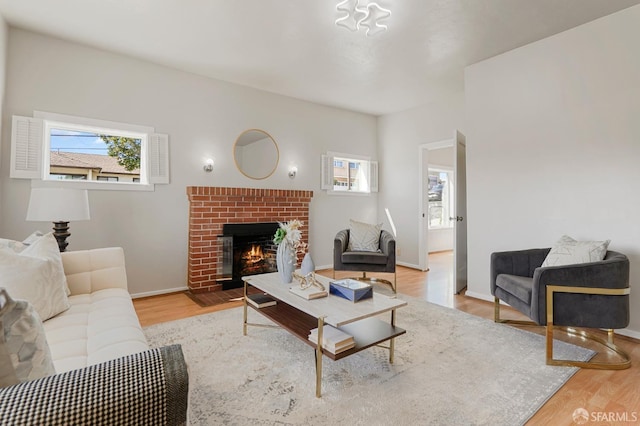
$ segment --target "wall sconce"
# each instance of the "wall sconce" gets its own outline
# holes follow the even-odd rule
[[[209,173],[213,171],[214,160],[212,158],[208,158],[205,162],[203,169],[205,172]]]
[[[293,166],[289,168],[288,174],[289,178],[293,179],[294,178],[296,177],[297,171],[298,171],[296,166]]]

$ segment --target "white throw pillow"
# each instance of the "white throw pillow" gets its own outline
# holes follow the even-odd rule
[[[21,242],[7,239],[0,239],[0,251],[4,250],[19,253],[23,251],[30,245],[34,244],[38,240],[45,235],[45,234],[40,231],[35,231]],[[52,251],[45,256],[39,256],[42,257],[49,257],[53,258],[59,256],[59,250],[53,250],[53,246],[50,244],[46,244],[46,249]],[[63,278],[58,277],[65,280],[65,292],[68,297],[71,293],[66,280],[66,276]],[[62,274],[64,275],[64,270],[60,261],[60,269]],[[37,249],[42,251],[42,246]]]
[[[350,220],[348,251],[364,251],[375,252],[379,251],[379,246],[380,232],[382,224],[373,225],[352,220]]]
[[[39,257],[48,259],[53,262],[55,271],[55,281],[58,282],[63,283],[65,289],[65,293],[67,296],[71,294],[66,278],[58,243],[52,232],[44,234],[37,230],[24,240],[22,242],[28,246],[23,250],[22,254],[34,257]]]
[[[555,244],[543,262],[542,267],[553,266],[559,266],[584,263],[594,262],[603,260],[611,240],[601,241],[578,241],[568,236],[564,235]]]
[[[27,246],[32,244],[36,242],[36,240],[45,235],[45,234],[40,231],[35,231],[21,242]]]
[[[19,253],[24,250],[27,246],[28,245],[22,242],[6,239],[0,239],[0,251],[10,251],[15,253]]]
[[[70,305],[67,296],[67,284],[57,243],[53,235],[49,233],[40,238],[19,253],[15,253],[7,250],[0,250],[0,287],[5,287],[12,297],[29,301],[40,316],[41,320],[44,321],[68,309]]]
[[[5,239],[0,238],[0,251],[3,250],[14,251],[12,252],[18,253],[22,252],[28,246],[44,235],[41,231],[35,231],[25,239],[22,242],[13,240]]]
[[[25,301],[16,301],[12,299],[4,288],[0,288],[0,387],[10,386],[22,382],[36,379],[50,375],[55,374],[54,366],[41,321],[31,305]]]

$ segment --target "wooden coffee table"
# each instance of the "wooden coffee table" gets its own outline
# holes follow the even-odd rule
[[[335,361],[354,354],[375,345],[388,341],[389,360],[392,364],[394,360],[394,339],[407,331],[395,325],[396,309],[406,306],[408,302],[375,293],[373,297],[355,303],[343,298],[330,294],[326,297],[312,300],[307,300],[289,291],[289,287],[299,285],[296,280],[289,284],[282,283],[278,272],[243,277],[244,283],[244,300],[243,335],[247,334],[248,326],[274,327],[270,325],[248,323],[248,307],[252,308],[315,349],[316,353],[316,396],[321,397],[322,363],[322,354]],[[325,323],[335,327],[354,337],[356,347],[336,354],[322,348],[322,331]],[[250,285],[277,299],[277,304],[269,307],[257,308],[247,302],[247,290]],[[318,346],[308,339],[310,331],[318,327]],[[316,279],[322,283],[328,292],[331,279],[316,274]],[[390,311],[390,322],[385,321],[378,316]]]

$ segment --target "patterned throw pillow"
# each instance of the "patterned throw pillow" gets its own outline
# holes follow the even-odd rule
[[[568,236],[564,235],[555,244],[543,262],[542,267],[553,266],[559,266],[584,263],[594,262],[603,260],[611,240],[601,241],[578,241]]]
[[[375,252],[379,251],[379,246],[380,232],[382,224],[373,225],[352,220],[350,220],[349,238],[348,247],[348,251],[364,251]]]
[[[56,374],[41,321],[31,305],[25,301],[16,301],[12,299],[4,288],[0,288],[0,387],[10,386],[22,382]]]
[[[46,320],[68,309],[70,305],[67,296],[67,285],[61,258],[57,243],[53,235],[49,233],[40,238],[19,253],[15,253],[8,250],[0,250],[0,287],[5,287],[10,294],[16,299],[26,300],[32,304],[42,321]]]

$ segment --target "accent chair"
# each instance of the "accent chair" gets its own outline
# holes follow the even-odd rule
[[[491,292],[494,297],[495,322],[546,326],[546,364],[601,369],[626,369],[631,363],[628,354],[614,344],[614,329],[627,327],[630,320],[629,295],[629,260],[624,254],[613,251],[607,251],[602,261],[556,266],[542,266],[551,248],[491,253]],[[589,339],[602,344],[615,353],[621,361],[606,362],[563,360],[553,359],[553,330],[561,327],[570,335]],[[500,300],[505,302],[531,319],[532,321],[505,320],[500,318]],[[607,340],[584,330],[577,330],[573,327],[607,329]]]
[[[334,272],[333,276],[335,280],[335,271],[351,271],[362,272],[362,276],[355,279],[363,281],[378,282],[390,285],[394,293],[396,292],[396,242],[392,234],[385,230],[380,230],[379,237],[379,251],[367,251],[349,250],[350,229],[345,229],[338,232],[334,240]],[[377,278],[367,277],[367,272],[378,273],[393,273],[393,281]]]

